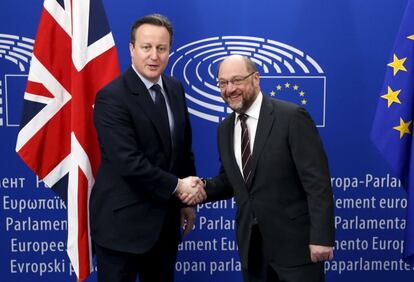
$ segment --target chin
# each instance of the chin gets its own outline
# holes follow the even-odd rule
[[[240,102],[236,104],[229,104],[229,107],[234,111],[240,113],[243,108],[243,104],[244,103]]]
[[[151,73],[151,74],[146,75],[146,78],[149,80],[153,82],[157,81],[160,75],[155,75]]]

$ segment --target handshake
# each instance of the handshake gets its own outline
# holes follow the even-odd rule
[[[179,179],[176,191],[176,195],[184,204],[189,205],[195,205],[204,201],[208,198],[204,188],[204,184],[202,180],[198,177],[194,176],[190,176],[183,179]]]

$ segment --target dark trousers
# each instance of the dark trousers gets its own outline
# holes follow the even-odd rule
[[[290,267],[286,267],[274,264],[271,265],[267,255],[266,255],[261,234],[257,225],[255,225],[252,230],[249,252],[249,261],[248,265],[249,269],[243,269],[243,276],[244,282],[324,282],[324,271],[322,262]]]
[[[174,281],[174,274],[178,243],[171,240],[166,241],[160,240],[148,252],[141,254],[135,254],[117,251],[102,247],[95,243],[96,258],[97,262],[98,278],[98,282],[135,282],[138,275],[140,282],[170,282]]]

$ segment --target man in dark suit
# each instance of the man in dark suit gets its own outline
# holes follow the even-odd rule
[[[276,281],[301,282],[324,281],[323,261],[333,258],[334,231],[333,216],[333,199],[326,155],[316,128],[311,118],[305,110],[291,103],[269,98],[262,94],[259,85],[259,76],[255,64],[248,58],[238,55],[231,55],[221,62],[218,73],[218,83],[222,97],[234,112],[221,123],[218,129],[218,144],[221,166],[220,174],[206,182],[206,190],[209,201],[234,197],[238,207],[236,215],[237,239],[245,281]],[[183,195],[183,201],[192,199]]]
[[[155,13],[136,20],[131,29],[130,53],[133,65],[124,73],[97,93],[94,111],[94,120],[98,135],[101,153],[101,162],[90,198],[90,211],[91,233],[96,252],[99,281],[136,281],[137,274],[141,282],[169,282],[174,280],[174,269],[178,245],[180,238],[180,219],[187,220],[186,232],[191,230],[195,216],[195,209],[183,206],[175,195],[185,192],[191,194],[195,199],[202,200],[206,195],[194,185],[195,178],[182,178],[196,174],[192,149],[191,128],[182,85],[177,80],[162,74],[167,65],[172,38],[172,26],[166,17]]]

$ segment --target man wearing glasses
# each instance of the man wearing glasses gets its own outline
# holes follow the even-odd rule
[[[305,110],[293,104],[264,96],[261,92],[259,84],[259,74],[254,63],[248,58],[238,55],[232,55],[223,60],[219,67],[218,76],[218,84],[223,100],[235,111],[221,123],[218,129],[218,144],[221,163],[220,174],[205,183],[208,201],[234,197],[238,207],[236,217],[238,245],[245,281],[274,281],[303,282],[324,281],[323,261],[332,259],[334,239],[333,208],[333,198],[327,160],[320,137],[312,120]]]

